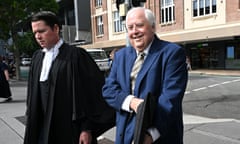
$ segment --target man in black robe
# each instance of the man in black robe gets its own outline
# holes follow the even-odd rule
[[[36,40],[42,48],[36,51],[33,55],[29,75],[27,97],[27,122],[24,140],[24,144],[93,144],[97,143],[96,137],[114,125],[114,111],[106,104],[101,95],[101,89],[104,83],[104,77],[94,61],[84,49],[71,46],[63,42],[63,40],[59,37],[60,25],[58,19],[54,13],[47,11],[41,11],[33,16],[31,22],[32,30]]]

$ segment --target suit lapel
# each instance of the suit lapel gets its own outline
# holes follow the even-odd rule
[[[127,60],[126,71],[126,76],[129,76],[128,78],[129,80],[129,86],[130,88],[130,75],[132,70],[133,65],[135,61],[137,54],[136,56],[136,52],[134,48],[130,47],[128,54],[127,52],[126,62]]]
[[[155,40],[153,42],[151,47],[150,48],[148,55],[145,60],[141,69],[138,74],[138,75],[136,79],[134,94],[137,95],[138,95],[138,94],[140,90],[139,87],[141,82],[151,67],[152,65],[156,60],[158,57],[160,48],[159,50],[158,48],[160,44],[159,43],[159,38],[158,40],[155,36]],[[137,89],[138,91],[136,91]]]

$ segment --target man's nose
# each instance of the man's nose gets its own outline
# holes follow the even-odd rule
[[[38,33],[36,33],[35,36],[36,39],[38,39],[42,36]]]

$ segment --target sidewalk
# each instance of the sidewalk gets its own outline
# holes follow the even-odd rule
[[[184,134],[184,143],[187,144],[240,144],[240,121],[233,119],[214,119],[185,114],[184,115],[184,127],[185,125]],[[0,144],[23,144],[24,131],[25,127],[23,123],[18,119],[23,116],[24,116],[26,108],[26,95],[27,85],[26,81],[17,81],[11,80],[10,83],[13,95],[13,101],[8,103],[1,103],[4,99],[0,99]],[[240,77],[240,71],[234,71],[212,70],[194,70],[189,72],[190,74],[209,75],[215,75],[236,76]],[[115,127],[107,132],[99,138],[99,144],[112,144],[114,140],[115,134]]]

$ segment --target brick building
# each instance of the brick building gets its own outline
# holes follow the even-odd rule
[[[183,46],[186,50],[187,55],[190,57],[193,69],[240,69],[240,0],[146,0],[146,2],[141,4],[145,7],[150,9],[155,13],[157,30],[156,33],[161,39],[175,42]],[[86,48],[102,48],[108,51],[117,47],[122,47],[127,44],[125,28],[124,23],[121,19],[118,9],[116,7],[116,0],[90,0],[92,44],[82,45]],[[125,0],[130,5],[132,0]]]

